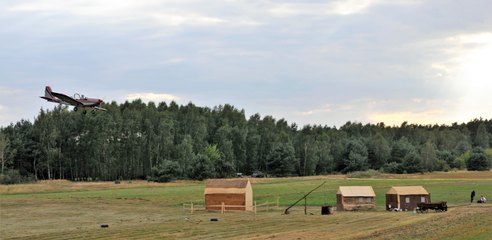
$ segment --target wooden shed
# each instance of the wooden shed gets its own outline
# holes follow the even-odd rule
[[[205,191],[205,204],[207,210],[221,210],[222,203],[226,204],[225,210],[253,211],[253,193],[251,184],[249,179],[236,179],[232,180],[220,179],[212,179],[207,181]]]
[[[340,186],[337,193],[337,210],[340,211],[344,210],[347,211],[357,210],[364,209],[371,209],[375,208],[375,200],[376,194],[371,186]]]
[[[413,210],[417,207],[417,203],[430,203],[431,201],[430,194],[421,186],[398,186],[394,187],[391,187],[386,194],[386,209],[389,210],[400,209],[405,210],[409,210],[409,211]]]

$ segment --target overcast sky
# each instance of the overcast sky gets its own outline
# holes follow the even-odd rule
[[[174,100],[181,104],[192,102],[199,106],[211,107],[228,103],[245,110],[248,116],[257,112],[300,124],[342,125],[348,121],[367,123],[384,122],[388,125],[399,125],[405,120],[411,123],[438,124],[468,121],[477,117],[492,118],[492,0],[372,0],[290,1],[218,0],[214,1],[174,0],[1,0],[0,5],[0,127],[24,119],[33,120],[41,108],[50,109],[55,106],[40,99],[46,85],[66,94],[82,93],[90,97],[103,98],[106,102],[140,98],[157,102]]]

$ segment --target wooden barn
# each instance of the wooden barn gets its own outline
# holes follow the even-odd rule
[[[212,179],[207,181],[205,191],[205,204],[207,210],[221,210],[222,203],[226,204],[225,210],[253,211],[253,193],[251,184],[249,179],[236,179],[232,180],[220,179]]]
[[[399,209],[412,211],[417,207],[417,203],[431,203],[430,194],[421,186],[397,186],[395,187],[391,187],[386,194],[386,209],[389,210]]]
[[[350,211],[364,209],[371,209],[375,208],[375,200],[376,194],[371,186],[340,186],[337,193],[337,211]]]

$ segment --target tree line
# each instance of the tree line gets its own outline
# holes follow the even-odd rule
[[[371,124],[348,122],[340,127],[316,125],[299,126],[294,123],[289,124],[286,120],[255,114],[247,118],[244,112],[228,104],[211,108],[197,106],[193,104],[179,105],[175,102],[145,103],[139,100],[120,104],[113,102],[104,106],[109,112],[93,114],[85,114],[70,111],[67,107],[59,106],[51,110],[42,110],[33,122],[22,120],[0,129],[0,157],[3,177],[38,179],[101,180],[136,179],[148,179],[160,181],[169,181],[175,179],[198,179],[231,177],[238,173],[250,174],[257,171],[273,176],[302,176],[359,171],[373,169],[391,173],[407,173],[439,171],[454,169],[490,170],[492,150],[492,119],[475,119],[467,123],[447,125],[418,125],[405,122],[398,126],[387,126],[383,123]]]

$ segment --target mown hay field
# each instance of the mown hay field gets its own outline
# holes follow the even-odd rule
[[[2,239],[228,239],[441,239],[492,239],[492,204],[469,204],[470,192],[474,189],[479,197],[482,193],[492,199],[492,172],[451,172],[444,173],[405,175],[381,175],[374,178],[358,179],[347,178],[343,175],[296,178],[253,179],[254,200],[259,204],[267,202],[274,203],[279,199],[280,207],[263,208],[257,213],[225,213],[198,211],[192,214],[183,208],[183,203],[203,204],[204,182],[182,181],[174,183],[160,184],[141,181],[123,181],[120,185],[112,182],[78,183],[63,181],[47,181],[35,184],[0,186],[0,235]],[[432,201],[447,201],[450,208],[448,212],[419,214],[411,212],[388,212],[384,210],[385,192],[393,185],[422,185],[431,193]],[[365,212],[337,212],[333,215],[320,215],[320,205],[335,205],[337,187],[351,185],[372,185],[377,195],[377,210]],[[303,207],[294,208],[289,215],[283,215],[284,208],[324,181],[325,185],[308,198],[308,214],[304,215]],[[101,224],[108,224],[110,228],[100,228]],[[217,218],[218,222],[211,222],[210,218]]]

